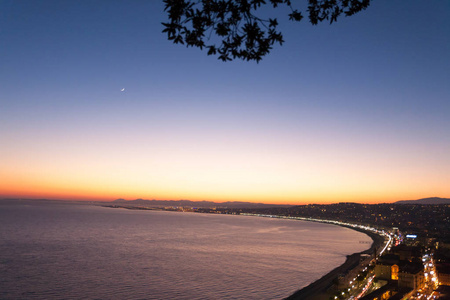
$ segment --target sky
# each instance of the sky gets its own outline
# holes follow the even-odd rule
[[[285,9],[265,11],[278,16],[285,43],[276,47],[260,63],[239,61],[223,62],[201,50],[172,44],[162,31],[167,18],[162,1],[133,0],[71,1],[48,0],[32,1],[1,0],[0,5],[0,198],[11,197],[86,200],[142,199],[241,201],[288,204],[331,203],[347,201],[363,203],[380,203],[437,196],[450,198],[450,1],[386,0],[373,1],[368,9],[351,17],[342,17],[335,23],[312,26],[306,19],[299,23],[288,22]]]

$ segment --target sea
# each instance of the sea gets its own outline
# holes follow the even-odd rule
[[[0,200],[0,299],[282,299],[313,282],[344,262],[347,255],[366,250],[371,244],[371,238],[360,232],[330,224],[293,220],[247,216],[122,209],[66,202],[23,200]]]

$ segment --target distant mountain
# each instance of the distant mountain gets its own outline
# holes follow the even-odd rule
[[[433,205],[440,204],[450,204],[450,198],[445,198],[433,197],[429,197],[431,198],[426,198],[415,200],[404,200],[395,202],[394,204],[429,204]]]
[[[220,203],[208,201],[202,201],[180,200],[148,200],[140,199],[132,200],[118,199],[111,202],[111,203],[123,205],[149,206],[178,206],[187,207],[210,208],[214,207],[227,208],[259,208],[282,207],[290,207],[293,205],[286,205],[266,204],[262,203],[240,202],[236,201],[232,202],[224,202]]]

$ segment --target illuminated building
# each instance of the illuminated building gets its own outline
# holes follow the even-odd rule
[[[386,280],[397,280],[398,278],[398,265],[399,259],[398,255],[388,254],[381,257],[380,257],[375,267],[375,274],[376,278]],[[397,277],[397,279],[393,279],[393,269],[396,273],[394,277]],[[393,266],[395,265],[396,267]]]
[[[410,288],[414,290],[420,289],[420,288],[424,287],[425,281],[424,271],[422,263],[408,263],[401,267],[398,276],[398,283],[399,287],[403,287]]]
[[[399,266],[395,264],[391,266],[391,279],[393,280],[397,280],[400,278],[398,277],[399,271]]]

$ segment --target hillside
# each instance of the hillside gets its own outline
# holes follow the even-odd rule
[[[450,198],[443,198],[435,197],[431,197],[429,198],[424,198],[416,200],[404,200],[395,202],[395,204],[428,204],[432,205],[441,204],[450,204]]]

